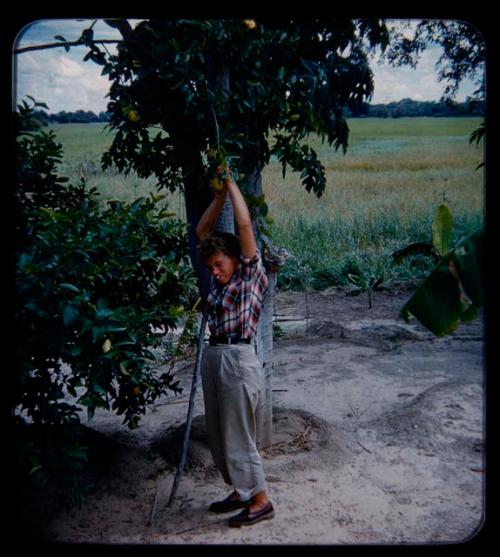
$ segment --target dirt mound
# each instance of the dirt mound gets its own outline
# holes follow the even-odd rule
[[[471,428],[476,429],[480,427],[481,405],[480,398],[481,390],[479,386],[462,380],[452,380],[438,383],[397,407],[366,424],[366,430],[372,431],[377,438],[398,446],[413,446],[431,456],[444,453],[449,458],[470,460],[470,466],[480,469],[483,450],[483,444],[477,440],[477,436],[470,433]],[[471,423],[470,414],[478,416],[475,423]]]
[[[193,418],[191,428],[185,468],[186,472],[193,471],[202,471],[210,472],[215,470],[208,446],[208,435],[204,415],[198,415]],[[152,441],[151,448],[159,454],[165,461],[169,469],[175,470],[180,462],[185,432],[186,424],[185,423],[180,426],[170,428]]]
[[[309,329],[310,334],[324,338],[354,344],[358,346],[372,347],[382,351],[391,351],[399,347],[402,343],[410,341],[424,341],[429,339],[431,335],[419,329],[417,325],[408,325],[399,322],[395,319],[381,319],[377,320],[369,320],[365,323],[361,322],[348,326],[344,326],[330,320],[324,320],[313,322]]]
[[[279,467],[286,464],[287,468],[299,469],[310,466],[311,453],[335,455],[333,465],[341,465],[352,455],[357,453],[358,449],[352,440],[329,423],[311,413],[301,409],[281,408],[274,407],[273,412],[273,445],[260,451],[265,463],[266,469]],[[202,472],[208,477],[218,473],[213,464],[208,445],[208,437],[204,415],[198,415],[193,419],[187,456],[185,471]],[[172,471],[176,468],[180,460],[185,431],[185,423],[183,425],[170,429],[152,442],[151,448],[163,458]]]
[[[329,426],[326,422],[306,411],[299,409],[291,409],[275,408],[273,411],[273,419],[274,429],[273,438],[274,442],[271,446],[263,450],[263,455],[268,458],[274,458],[281,455],[296,455],[300,453],[312,451],[315,448],[324,447],[328,442],[330,438]]]

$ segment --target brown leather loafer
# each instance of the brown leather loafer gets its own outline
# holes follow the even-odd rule
[[[229,519],[229,526],[234,527],[239,527],[243,526],[252,525],[263,520],[266,520],[274,518],[274,509],[272,503],[268,502],[263,508],[255,512],[251,512],[248,505],[240,514],[234,516]]]
[[[218,513],[225,513],[233,511],[239,509],[244,508],[248,503],[248,501],[245,502],[238,499],[233,499],[230,495],[223,500],[212,503],[209,507],[209,512]]]

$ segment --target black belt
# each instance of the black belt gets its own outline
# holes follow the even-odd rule
[[[251,344],[252,340],[251,338],[244,338],[236,336],[235,337],[225,336],[211,336],[209,339],[209,344],[213,346],[219,344],[225,344],[229,345],[242,343],[247,344]]]

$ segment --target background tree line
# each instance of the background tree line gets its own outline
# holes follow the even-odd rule
[[[92,111],[79,110],[73,111],[67,111],[63,110],[56,113],[49,113],[43,109],[34,111],[31,118],[37,121],[39,126],[46,126],[55,123],[63,124],[66,123],[84,123],[105,122],[109,122],[110,118],[110,114],[108,112],[102,111],[97,115]]]
[[[485,110],[485,103],[476,101],[454,102],[449,100],[431,101],[419,101],[406,98],[401,100],[383,104],[362,103],[358,108],[344,108],[346,116],[351,118],[362,117],[375,117],[390,118],[426,116],[431,117],[474,116],[484,116]],[[33,112],[33,118],[38,121],[40,126],[45,126],[55,123],[82,123],[109,122],[111,114],[103,110],[97,115],[92,111],[77,110],[73,111],[60,111],[56,113],[49,113],[44,110],[38,110]]]
[[[363,103],[359,106],[346,112],[346,116],[351,118],[360,117],[377,117],[388,118],[411,117],[420,117],[424,116],[431,117],[474,116],[484,116],[485,112],[485,102],[476,100],[468,100],[464,102],[456,102],[449,99],[434,101],[418,101],[408,98],[384,104],[375,104]]]

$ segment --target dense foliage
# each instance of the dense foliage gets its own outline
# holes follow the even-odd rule
[[[78,423],[81,406],[86,407],[90,419],[98,407],[116,412],[130,428],[135,428],[149,404],[170,390],[178,391],[178,383],[169,371],[162,371],[155,347],[165,348],[165,334],[178,324],[191,300],[193,292],[192,269],[188,263],[185,225],[168,213],[160,196],[148,199],[140,198],[133,203],[109,202],[107,208],[101,210],[95,190],[88,190],[84,184],[70,185],[57,174],[57,164],[61,161],[62,151],[52,131],[24,132],[30,126],[31,108],[24,102],[17,113],[16,266],[16,387],[13,401],[19,426],[61,426]],[[33,478],[45,481],[64,460],[85,460],[85,447],[69,450],[76,441],[68,436],[56,451],[57,443],[46,443],[46,436],[39,436],[20,446],[20,459]],[[60,469],[53,479],[61,485],[60,473]]]
[[[461,83],[468,78],[473,82],[476,88],[471,97],[477,101],[486,99],[486,76],[485,72],[486,56],[486,44],[485,39],[480,30],[472,24],[466,21],[457,19],[449,19],[445,20],[433,19],[413,20],[409,19],[400,22],[399,28],[394,28],[391,33],[390,45],[385,52],[386,59],[395,65],[408,65],[415,68],[422,53],[430,47],[438,45],[442,50],[436,66],[438,80],[445,84],[443,99],[454,99]]]
[[[109,111],[111,115],[111,126],[117,131],[113,145],[105,157],[105,164],[115,163],[122,170],[134,168],[141,176],[156,175],[160,184],[180,185],[179,176],[206,156],[210,148],[219,147],[230,157],[233,169],[243,178],[255,168],[263,168],[273,153],[283,165],[301,173],[305,187],[320,196],[325,186],[324,170],[314,150],[301,141],[311,132],[319,133],[332,145],[346,149],[348,140],[348,128],[342,113],[342,107],[353,107],[371,96],[373,89],[372,75],[367,60],[367,51],[377,46],[384,47],[387,40],[384,24],[377,20],[359,21],[326,19],[280,20],[262,18],[258,20],[150,20],[141,22],[133,29],[123,20],[107,21],[122,32],[124,39],[118,46],[118,54],[96,59],[111,80]],[[159,130],[153,138],[146,129],[157,125]],[[269,145],[271,132],[277,132],[275,144]]]

